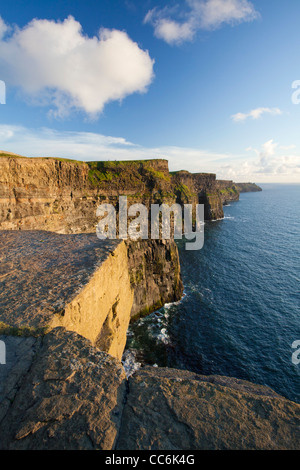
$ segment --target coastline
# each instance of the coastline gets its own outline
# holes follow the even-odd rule
[[[128,324],[138,317],[143,321],[165,304],[167,311],[185,302],[177,244],[160,240],[126,243],[119,239],[113,247],[89,233],[90,224],[94,224],[95,201],[106,191],[105,200],[116,201],[122,180],[111,177],[102,180],[98,171],[92,175],[98,178],[99,184],[90,186],[89,167],[81,164],[51,160],[16,159],[7,156],[0,161],[4,166],[2,188],[2,248],[4,275],[3,282],[0,340],[7,344],[8,362],[0,371],[4,375],[0,392],[0,449],[62,449],[135,450],[160,449],[294,449],[299,445],[293,438],[298,429],[295,423],[300,415],[300,405],[287,400],[268,388],[241,380],[213,375],[207,376],[184,370],[156,367],[142,367],[127,378],[121,362]],[[203,201],[207,218],[216,219],[222,214],[224,201],[239,199],[230,182],[217,182],[215,175],[180,173],[170,176],[165,161],[154,162],[124,164],[129,174],[123,171],[124,183],[128,176],[155,189],[150,195],[139,195],[138,200],[148,204],[159,197],[170,203],[178,198],[183,202]],[[269,418],[257,414],[257,409],[269,409]],[[104,171],[119,172],[119,162]],[[91,238],[90,244],[81,245],[84,238]],[[130,188],[132,198],[138,189],[134,186]],[[90,259],[89,272],[85,272],[87,259]],[[162,341],[167,341],[166,332],[162,332]],[[245,416],[243,422],[238,421],[240,416]]]

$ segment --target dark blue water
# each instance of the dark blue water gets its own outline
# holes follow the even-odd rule
[[[183,243],[179,244],[182,274],[186,295],[180,303],[170,305],[131,326],[128,339],[128,347],[137,351],[137,360],[144,363],[187,369],[204,374],[217,374],[235,377],[270,386],[279,393],[294,401],[300,402],[300,365],[292,364],[292,343],[300,337],[300,185],[262,185],[264,192],[241,194],[240,201],[224,208],[225,220],[206,223],[204,248],[199,251],[185,251]]]

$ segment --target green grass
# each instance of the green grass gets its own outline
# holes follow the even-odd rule
[[[25,326],[19,327],[10,326],[3,322],[0,322],[0,334],[3,335],[11,336],[26,337],[37,337],[43,335],[47,332],[47,328],[37,328]]]

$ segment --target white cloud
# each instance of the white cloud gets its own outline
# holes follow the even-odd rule
[[[2,150],[12,152],[31,157],[61,157],[78,159],[83,161],[90,160],[122,160],[164,158],[169,160],[171,170],[185,169],[191,171],[197,171],[212,172],[211,168],[214,161],[219,162],[229,157],[225,154],[220,154],[198,149],[178,147],[174,146],[166,146],[149,148],[134,144],[121,137],[104,136],[96,133],[84,132],[59,131],[47,128],[36,129],[32,129],[21,126],[0,125],[0,135]]]
[[[257,182],[287,182],[300,183],[300,155],[281,153],[283,147],[278,145],[274,140],[269,140],[262,145],[261,149],[248,148],[247,151],[253,151],[254,155],[254,158],[243,159],[236,164],[232,162],[221,167],[219,173],[221,177],[225,174],[228,178],[238,182],[246,182],[250,181]],[[286,146],[291,148],[293,146]]]
[[[218,28],[224,24],[235,24],[256,19],[259,15],[250,1],[246,0],[185,0],[185,6],[187,9],[176,7],[178,8],[164,8],[160,10],[156,8],[149,10],[143,22],[152,24],[155,36],[166,41],[168,44],[179,44],[188,40],[192,40],[199,29],[206,30],[213,30]]]
[[[62,22],[34,19],[22,29],[17,28],[10,34],[6,34],[8,29],[1,18],[0,25],[0,44],[1,76],[8,84],[21,88],[26,95],[34,99],[36,103],[53,106],[55,115],[63,116],[75,108],[80,109],[91,115],[95,115],[103,110],[105,104],[113,100],[120,100],[135,92],[145,92],[153,79],[153,68],[154,62],[150,57],[148,51],[144,51],[123,32],[116,30],[100,29],[97,37],[89,37],[83,34],[81,24],[70,16]]]
[[[195,12],[199,14],[201,28],[206,29],[214,29],[220,27],[223,23],[232,24],[236,24],[241,22],[254,20],[259,16],[252,3],[247,0],[209,0],[205,1],[193,0],[188,0],[189,4]]]
[[[266,108],[262,107],[251,110],[249,113],[240,113],[240,112],[231,116],[234,122],[241,122],[246,120],[249,118],[253,118],[251,119],[255,120],[259,119],[263,114],[270,114],[274,116],[283,114],[282,113],[282,111],[278,108]]]
[[[72,158],[85,161],[106,160],[129,160],[162,158],[169,160],[169,167],[171,171],[184,169],[193,172],[199,172],[216,173],[218,179],[227,179],[239,182],[294,182],[300,183],[300,156],[295,153],[287,153],[283,151],[282,147],[272,140],[265,142],[260,149],[249,147],[246,151],[254,154],[237,155],[228,153],[219,153],[202,149],[167,146],[149,148],[134,144],[121,137],[104,136],[100,134],[87,132],[70,132],[44,128],[35,130],[20,126],[0,125],[0,136],[2,150],[33,157],[59,157]]]

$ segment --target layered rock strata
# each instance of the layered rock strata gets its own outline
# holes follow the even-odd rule
[[[118,206],[119,196],[127,196],[128,204],[141,203],[149,208],[151,204],[196,203],[205,204],[205,219],[217,219],[223,217],[223,203],[221,190],[214,174],[194,174],[184,171],[169,173],[167,160],[158,160],[123,162],[92,162],[88,163],[69,160],[7,156],[0,154],[0,230],[24,229],[29,230],[47,230],[64,233],[94,232],[98,221],[96,214],[97,206],[104,202]]]
[[[0,231],[0,254],[1,264],[0,285],[0,325],[8,331],[33,332],[37,334],[62,326],[87,338],[103,350],[120,359],[123,353],[126,342],[126,334],[129,323],[132,318],[146,314],[160,307],[165,303],[180,299],[183,291],[177,248],[173,241],[144,241],[129,243],[119,240],[99,240],[95,234],[59,234],[43,231]]]
[[[121,358],[126,342],[126,333],[130,319],[134,293],[129,276],[127,249],[125,243],[120,241],[101,241],[93,234],[64,235],[40,231],[1,231],[0,237],[1,276],[0,305],[0,319],[2,330],[39,334],[61,325],[70,331],[75,331],[85,337],[105,351],[116,357]]]

